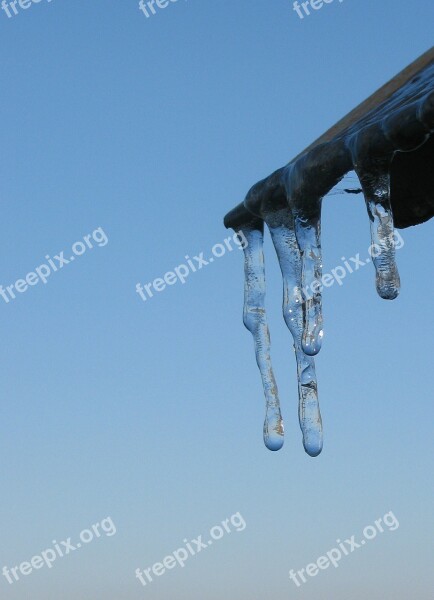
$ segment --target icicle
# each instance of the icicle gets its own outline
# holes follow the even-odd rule
[[[376,271],[376,288],[379,295],[384,299],[393,300],[398,296],[400,289],[400,279],[395,259],[395,235],[392,210],[390,200],[390,159],[384,159],[364,165],[362,160],[357,167],[357,171],[363,190],[370,221],[371,237],[371,247],[370,251]]]
[[[283,431],[276,385],[270,363],[270,343],[264,305],[265,281],[263,258],[263,220],[269,227],[282,272],[284,293],[283,310],[285,321],[294,339],[299,388],[299,416],[306,453],[316,457],[322,450],[322,426],[318,400],[314,356],[321,350],[323,331],[321,284],[322,276],[321,233],[321,202],[329,194],[363,192],[370,220],[372,245],[371,255],[376,271],[376,287],[381,298],[394,299],[399,295],[400,280],[395,260],[395,235],[391,201],[391,177],[394,189],[392,199],[398,225],[404,227],[425,221],[433,215],[429,192],[432,187],[429,180],[411,193],[411,184],[398,186],[400,179],[409,179],[420,154],[405,161],[405,155],[422,147],[434,133],[433,55],[431,50],[344,118],[289,163],[252,186],[244,201],[225,216],[225,226],[235,228],[241,225],[249,244],[245,251],[245,274],[246,272],[244,323],[253,334],[257,361],[260,369],[267,401],[267,414],[264,435],[267,446],[275,450],[283,444]],[[353,169],[357,174],[363,190],[347,184],[343,189],[333,189]],[[422,154],[422,169],[429,167],[431,144]],[[399,164],[403,164],[403,173],[398,173]],[[397,160],[398,152],[404,155]]]
[[[270,336],[266,318],[265,303],[265,272],[263,248],[263,221],[256,221],[252,224],[241,227],[248,243],[244,246],[245,266],[245,284],[243,321],[246,328],[253,334],[257,364],[261,374],[266,402],[266,412],[263,432],[265,445],[269,450],[276,451],[282,448],[284,441],[284,426],[281,413],[277,387],[271,363],[270,352]]]
[[[302,258],[302,273],[301,284],[305,308],[304,312],[305,316],[302,340],[302,348],[307,355],[314,356],[321,350],[323,331],[322,299],[321,288],[322,266],[320,204],[319,202],[317,212],[308,217],[300,214],[295,217],[295,230],[298,244]]]
[[[323,446],[323,436],[321,415],[319,407],[314,359],[304,353],[302,345],[303,325],[303,299],[301,291],[302,261],[294,229],[294,221],[289,207],[265,216],[266,221],[269,228],[281,268],[283,281],[283,314],[285,322],[293,337],[297,366],[299,401],[299,417],[300,425],[303,435],[303,443],[305,450],[309,455],[314,457],[319,455]]]

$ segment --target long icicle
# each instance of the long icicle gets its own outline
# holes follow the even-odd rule
[[[323,430],[318,398],[317,384],[314,359],[303,351],[302,339],[303,335],[303,299],[301,291],[302,275],[302,259],[294,229],[294,220],[288,207],[266,217],[266,221],[270,231],[281,269],[283,281],[283,314],[285,322],[293,337],[297,366],[299,402],[299,419],[303,437],[303,443],[305,450],[310,456],[315,457],[321,453],[323,446]]]
[[[284,441],[284,426],[281,413],[277,387],[272,367],[270,353],[270,336],[266,318],[265,301],[265,269],[263,249],[263,221],[256,220],[250,224],[242,227],[246,241],[244,245],[245,271],[244,306],[243,319],[245,327],[250,331],[253,336],[255,349],[256,359],[261,375],[266,402],[266,412],[263,431],[264,443],[269,450],[276,451],[282,448]]]

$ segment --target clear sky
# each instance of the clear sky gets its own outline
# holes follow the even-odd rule
[[[228,237],[221,220],[255,182],[286,163],[336,121],[432,45],[433,0],[349,0],[332,2],[301,20],[288,0],[180,0],[147,19],[135,0],[42,1],[10,17],[0,10],[1,77],[0,284],[8,287],[62,251],[70,258],[72,245],[100,227],[109,240],[93,246],[66,266],[7,302],[0,297],[1,488],[0,568],[18,566],[60,540],[75,539],[87,527],[111,516],[118,530],[11,584],[0,574],[0,597],[15,600],[109,600],[149,598],[153,600],[247,600],[253,598],[320,600],[431,599],[433,586],[433,487],[432,254],[433,222],[402,232],[405,245],[397,252],[403,287],[398,301],[385,302],[376,297],[372,265],[364,267],[325,293],[325,340],[316,364],[326,440],[322,456],[312,460],[303,451],[297,419],[297,390],[291,340],[281,317],[281,281],[273,249],[267,237],[268,297],[273,357],[286,425],[286,444],[280,453],[269,453],[262,444],[263,396],[250,334],[242,326],[243,269],[241,252],[236,249],[144,302],[135,290],[203,251],[209,258],[211,248]],[[361,196],[332,195],[324,202],[323,241],[325,272],[369,247],[369,226]],[[356,535],[390,510],[401,523],[297,589],[287,574],[315,561],[342,539]],[[146,569],[238,511],[246,521],[245,531],[234,532],[145,587],[135,577],[136,568]]]

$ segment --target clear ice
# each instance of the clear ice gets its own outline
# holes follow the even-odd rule
[[[306,353],[303,341],[303,315],[308,309],[308,304],[302,294],[300,283],[302,279],[303,263],[295,232],[293,217],[288,209],[283,208],[275,213],[265,215],[265,220],[269,228],[281,269],[283,281],[283,302],[282,309],[285,322],[293,338],[297,367],[299,402],[299,421],[303,436],[303,444],[306,452],[313,457],[318,456],[322,449],[323,444],[322,421],[319,407],[315,366],[313,357]]]
[[[398,296],[400,289],[400,279],[395,260],[395,240],[393,216],[390,199],[390,165],[385,164],[380,168],[372,168],[368,170],[358,169],[359,176],[364,194],[370,222],[371,240],[370,252],[376,272],[376,289],[381,298],[392,300]]]
[[[276,451],[282,448],[284,441],[284,426],[281,413],[277,387],[271,363],[270,352],[270,337],[265,308],[265,269],[263,247],[263,223],[259,222],[255,225],[242,227],[246,241],[244,245],[245,267],[244,307],[243,316],[244,325],[251,333],[253,337],[257,364],[261,375],[266,402],[266,412],[263,430],[264,443],[269,450]]]
[[[368,111],[365,116],[326,142],[318,142],[288,164],[251,188],[244,202],[225,216],[225,225],[237,231],[243,231],[248,244],[244,247],[245,272],[244,324],[253,335],[257,363],[261,374],[266,401],[264,436],[265,445],[271,450],[279,450],[283,444],[284,430],[276,383],[270,359],[270,338],[265,309],[265,273],[263,247],[264,221],[268,226],[281,269],[283,281],[283,317],[292,336],[297,366],[299,401],[299,418],[305,451],[311,456],[319,456],[323,446],[322,420],[319,407],[314,357],[321,349],[323,334],[322,295],[321,210],[322,199],[353,169],[359,178],[361,189],[348,189],[349,194],[363,192],[369,218],[371,238],[371,255],[376,274],[376,289],[381,298],[392,300],[399,295],[400,279],[395,260],[395,233],[391,197],[391,167],[395,154],[410,152],[420,148],[434,133],[434,59],[428,65],[375,109]]]

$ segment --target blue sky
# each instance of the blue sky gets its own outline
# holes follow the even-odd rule
[[[347,112],[432,45],[432,1],[335,1],[301,21],[288,0],[177,1],[147,20],[135,2],[44,0],[10,18],[0,12],[2,107],[0,183],[0,283],[7,287],[53,256],[102,227],[109,243],[95,248],[7,304],[0,297],[2,426],[0,434],[2,499],[0,567],[13,567],[110,515],[116,525],[117,535],[101,539],[12,585],[0,576],[1,595],[12,599],[61,597],[65,600],[167,599],[182,600],[261,597],[341,600],[384,599],[430,598],[433,584],[432,381],[432,223],[401,232],[406,244],[397,254],[403,289],[397,301],[385,303],[376,296],[372,266],[362,269],[324,295],[325,340],[316,364],[326,439],[322,456],[313,460],[304,454],[297,419],[297,391],[290,337],[281,318],[281,280],[269,237],[266,250],[272,354],[287,428],[283,451],[270,454],[262,444],[263,398],[250,335],[242,326],[243,259],[237,249],[144,303],[134,289],[172,270],[189,256],[205,253],[228,236],[221,220],[256,181],[283,165]],[[324,202],[323,243],[325,272],[369,247],[369,224],[361,198],[334,194]],[[297,589],[287,574],[312,562],[335,545],[337,539],[354,535],[391,510],[401,525]],[[148,567],[238,511],[248,525],[143,589],[135,577],[134,569]]]

